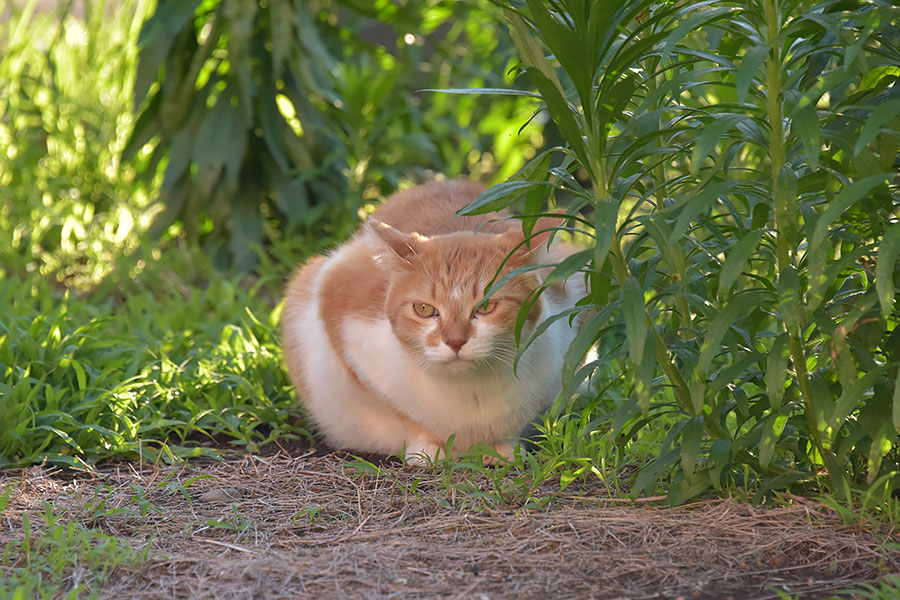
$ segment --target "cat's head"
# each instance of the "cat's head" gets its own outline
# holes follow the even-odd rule
[[[414,361],[425,369],[455,372],[473,369],[494,370],[498,363],[512,364],[516,351],[514,336],[515,321],[522,306],[539,284],[537,276],[529,272],[514,276],[485,300],[484,291],[493,280],[500,281],[512,270],[532,263],[531,252],[523,243],[523,233],[516,226],[503,233],[478,233],[467,231],[431,237],[401,232],[375,220],[369,222],[367,235],[375,252],[377,264],[388,274],[389,282],[384,309],[395,334]],[[539,297],[529,311],[523,330],[523,338],[532,331],[540,314],[542,301]]]

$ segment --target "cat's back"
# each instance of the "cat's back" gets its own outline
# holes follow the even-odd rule
[[[457,216],[457,211],[474,201],[486,188],[479,183],[457,180],[450,181],[433,181],[396,193],[377,209],[373,215],[377,219],[403,232],[415,232],[429,236],[445,234],[460,231],[473,231],[477,229],[487,233],[501,233],[515,225],[507,221],[495,221],[509,215],[504,211],[491,213],[487,215]]]

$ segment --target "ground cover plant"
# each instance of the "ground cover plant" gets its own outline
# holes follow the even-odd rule
[[[310,546],[358,561],[362,553],[397,549],[428,554],[468,530],[466,551],[425,567],[398,563],[379,589],[361,568],[347,593],[445,590],[433,571],[452,566],[453,581],[472,578],[473,592],[513,590],[515,565],[486,549],[523,518],[533,523],[506,540],[512,549],[527,543],[529,573],[584,554],[603,561],[602,546],[618,534],[637,551],[624,563],[638,570],[655,564],[673,594],[723,590],[675,556],[705,534],[723,554],[689,559],[722,561],[759,596],[809,592],[831,593],[856,586],[859,597],[892,597],[898,584],[883,574],[896,570],[898,385],[897,281],[898,12],[889,2],[677,3],[530,2],[496,5],[447,2],[369,3],[125,2],[74,2],[43,12],[35,1],[0,3],[0,155],[0,589],[0,597],[84,597],[127,594],[166,570],[165,556],[201,555],[171,584],[214,575],[209,566],[224,557],[237,571]],[[499,469],[484,469],[475,455],[415,475],[394,463],[305,454],[312,444],[283,369],[276,330],[282,281],[296,262],[346,237],[369,205],[404,181],[436,171],[506,180],[481,199],[480,208],[511,204],[531,215],[549,207],[569,209],[586,249],[559,269],[584,271],[592,285],[589,326],[568,355],[567,393],[544,421],[537,448]],[[251,119],[270,119],[240,168],[206,152],[221,130],[176,153],[175,137],[235,105],[218,102],[261,78],[259,63],[231,67],[237,26],[265,53],[272,12],[296,5],[316,16],[322,55],[337,71],[296,74],[314,105],[304,105],[295,89],[258,90]],[[669,539],[648,522],[668,518],[651,507],[710,494],[779,505],[771,511],[708,499],[670,518],[693,526],[648,560],[653,543]],[[284,190],[317,189],[293,160],[323,150],[311,134],[316,129],[334,138],[338,153],[320,164],[331,196],[319,209]],[[242,193],[226,211],[215,202],[257,168],[261,199],[253,218],[239,219],[253,206]],[[638,590],[624,566],[613,583],[577,560],[582,572],[576,590]],[[199,114],[162,128],[161,102]],[[763,560],[778,527],[798,528],[779,537],[784,563]],[[282,40],[279,56],[299,68],[311,58]],[[623,506],[608,522],[582,508]],[[742,515],[723,530],[702,530],[703,522]],[[282,566],[270,572],[302,583],[303,572]],[[310,585],[342,586],[340,569]],[[728,541],[742,536],[747,544],[727,555]],[[388,43],[371,39],[380,26],[389,29]],[[595,357],[582,364],[581,355],[597,341]],[[228,449],[263,454],[236,460]],[[827,494],[816,503],[789,494]],[[206,80],[178,70],[199,66]],[[542,154],[545,139],[563,148]]]

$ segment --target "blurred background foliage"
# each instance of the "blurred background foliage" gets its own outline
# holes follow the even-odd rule
[[[364,202],[381,199],[403,183],[440,173],[498,180],[513,173],[542,141],[539,126],[520,136],[516,131],[530,116],[535,103],[519,98],[489,99],[416,93],[421,89],[511,85],[512,47],[487,3],[423,0],[363,2],[332,0],[162,0],[142,31],[134,100],[140,114],[125,154],[143,157],[141,174],[150,179],[163,167],[160,201],[166,210],[156,218],[154,231],[161,232],[177,221],[223,265],[234,264],[244,271],[254,266],[259,250],[280,235],[306,232],[344,237]]]
[[[84,288],[92,286],[111,270],[116,254],[133,251],[148,222],[148,206],[155,198],[155,188],[134,180],[134,166],[122,163],[121,154],[132,129],[132,89],[138,50],[135,43],[143,21],[152,11],[152,3],[144,0],[126,0],[118,10],[110,10],[101,3],[59,3],[54,9],[39,9],[37,1],[19,3],[2,0],[0,8],[0,92],[0,277],[47,277],[61,284]]]
[[[245,270],[274,256],[290,262],[349,234],[366,208],[402,186],[438,175],[471,177],[494,183],[512,174],[544,143],[540,117],[521,133],[519,128],[533,116],[535,101],[521,97],[455,96],[418,91],[430,88],[513,86],[514,51],[489,3],[416,0],[406,2],[204,1],[144,0],[59,2],[50,7],[37,0],[2,0],[0,10],[8,17],[0,27],[0,180],[3,198],[2,269],[38,273],[87,290],[115,266],[114,257],[135,252],[145,232],[150,232],[143,253],[170,245],[201,246],[218,267]]]

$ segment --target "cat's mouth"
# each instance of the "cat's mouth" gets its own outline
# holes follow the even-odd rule
[[[436,364],[440,366],[454,370],[465,370],[470,368],[478,362],[458,355],[447,359],[439,361]]]
[[[440,360],[432,361],[431,365],[435,370],[450,374],[455,374],[470,371],[477,370],[484,365],[484,359],[461,356],[458,355],[453,357],[444,358]]]

